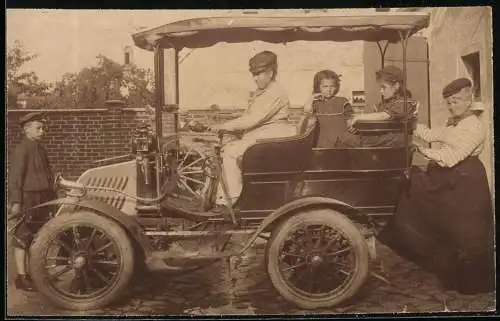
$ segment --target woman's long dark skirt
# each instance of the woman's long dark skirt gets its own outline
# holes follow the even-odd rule
[[[436,274],[447,288],[468,294],[494,291],[495,285],[494,246],[494,229],[492,203],[486,173],[483,165],[477,157],[470,157],[452,168],[444,168],[434,164],[430,164],[426,173],[417,167],[413,167],[409,191],[401,196],[395,215],[379,235],[379,240],[390,247],[397,253]]]

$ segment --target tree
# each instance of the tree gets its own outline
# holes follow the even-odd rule
[[[115,99],[121,99],[125,101],[127,106],[135,108],[153,104],[152,82],[152,76],[150,71],[134,66],[124,66],[102,55],[96,57],[98,61],[96,66],[88,67],[75,74],[65,74],[62,79],[55,84],[50,103],[55,108],[102,108],[106,100]]]
[[[7,80],[8,102],[9,108],[16,108],[17,95],[22,93],[33,96],[47,96],[49,93],[49,85],[45,82],[41,81],[34,72],[23,72],[22,69],[23,65],[37,58],[37,55],[29,53],[20,42],[16,40],[14,43],[13,47],[8,48],[7,53]]]

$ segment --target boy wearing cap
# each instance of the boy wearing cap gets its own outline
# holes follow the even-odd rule
[[[27,251],[35,234],[44,222],[48,219],[47,208],[26,211],[32,207],[55,198],[55,194],[53,190],[53,176],[46,151],[39,141],[43,138],[45,121],[42,113],[30,113],[20,119],[25,136],[13,151],[8,179],[10,211],[12,217],[21,216],[19,224],[14,230],[13,237],[14,255],[18,273],[15,282],[16,288],[27,291],[33,291],[33,285],[27,272],[26,261]]]
[[[232,204],[237,200],[242,190],[242,180],[238,160],[249,147],[254,144],[258,139],[286,137],[295,135],[295,127],[289,121],[289,102],[286,92],[276,83],[277,71],[277,57],[273,52],[263,51],[252,57],[249,62],[249,68],[258,89],[251,95],[248,108],[243,115],[219,126],[212,126],[211,131],[234,132],[243,132],[242,138],[226,144],[223,151],[223,168]],[[223,190],[219,187],[217,203],[221,205],[228,205]]]

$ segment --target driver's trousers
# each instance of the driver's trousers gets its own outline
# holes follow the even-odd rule
[[[251,146],[255,144],[257,140],[269,138],[275,138],[288,137],[296,135],[296,127],[290,123],[286,122],[279,122],[268,124],[246,133],[241,139],[237,139],[230,142],[225,145],[222,152],[223,162],[223,173],[227,183],[228,193],[232,204],[234,204],[242,192],[242,175],[237,161],[239,157],[243,156],[244,152]],[[227,205],[222,186],[220,182],[218,190],[216,203],[218,204]]]

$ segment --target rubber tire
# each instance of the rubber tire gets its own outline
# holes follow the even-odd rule
[[[369,252],[367,244],[364,237],[354,223],[344,215],[331,209],[327,209],[323,208],[300,212],[283,221],[275,227],[266,248],[266,265],[268,274],[276,290],[286,299],[301,308],[311,310],[321,308],[330,308],[339,304],[355,295],[367,278],[369,270]],[[278,266],[279,248],[284,239],[293,228],[300,223],[313,224],[324,224],[330,226],[335,226],[338,230],[342,231],[344,235],[350,242],[354,250],[356,262],[356,267],[355,274],[348,285],[338,292],[326,297],[320,298],[307,297],[302,294],[297,292],[288,286],[281,276]]]
[[[70,310],[84,311],[101,308],[109,304],[119,298],[122,294],[126,293],[126,288],[129,284],[134,272],[134,251],[130,240],[127,234],[119,224],[109,219],[92,212],[83,211],[75,213],[67,213],[57,216],[44,225],[36,237],[30,249],[30,275],[38,291],[51,302],[62,308]],[[47,247],[59,233],[62,230],[76,223],[90,224],[98,227],[106,232],[108,237],[112,238],[116,244],[123,262],[114,285],[98,296],[80,300],[76,300],[62,295],[52,287],[45,274],[38,272],[45,270],[45,258],[43,253],[47,252]]]

